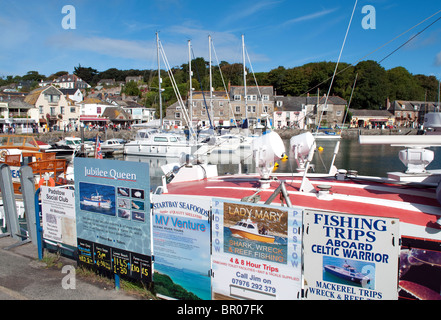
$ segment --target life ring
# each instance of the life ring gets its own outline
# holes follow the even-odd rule
[[[4,163],[6,155],[10,154],[8,153],[10,152],[6,149],[5,149],[1,151],[0,154],[0,161],[3,161]]]
[[[49,178],[48,183],[49,185],[47,186],[54,187],[55,187],[55,182],[53,178]],[[39,189],[42,185],[44,185],[46,180],[43,178],[42,177],[39,181],[38,185]]]

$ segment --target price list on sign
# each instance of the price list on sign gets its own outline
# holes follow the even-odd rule
[[[152,262],[150,256],[140,254],[106,246],[82,239],[78,239],[78,259],[79,265],[89,268],[112,273],[146,282],[152,282]]]

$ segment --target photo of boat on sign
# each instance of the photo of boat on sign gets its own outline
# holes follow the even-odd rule
[[[92,184],[80,182],[79,186],[80,202],[80,206],[81,210],[89,211],[91,212],[115,216],[116,214],[115,188],[111,186]]]
[[[286,212],[269,206],[253,206],[240,203],[226,202],[224,205],[224,252],[269,261],[277,262],[287,264],[287,235],[288,217]]]
[[[323,280],[326,281],[345,285],[358,286],[370,289],[375,289],[374,285],[375,275],[375,268],[374,264],[352,260],[332,257],[324,256],[323,259]]]

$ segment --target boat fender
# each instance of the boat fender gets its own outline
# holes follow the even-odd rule
[[[48,182],[48,186],[53,187],[55,187],[55,182],[53,178],[49,178]],[[45,184],[45,181],[47,181],[43,178],[42,178],[39,180],[38,187],[40,187]]]

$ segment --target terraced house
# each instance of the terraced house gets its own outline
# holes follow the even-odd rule
[[[168,107],[164,123],[173,126],[186,126],[186,111],[189,117],[192,116],[193,126],[209,126],[211,121],[214,127],[221,126],[231,126],[240,125],[246,119],[248,119],[250,126],[256,125],[264,121],[268,117],[272,120],[274,109],[274,98],[272,86],[260,87],[247,87],[246,95],[244,86],[230,86],[228,92],[217,91],[209,92],[192,92],[192,97],[185,102],[185,110],[176,103]]]

